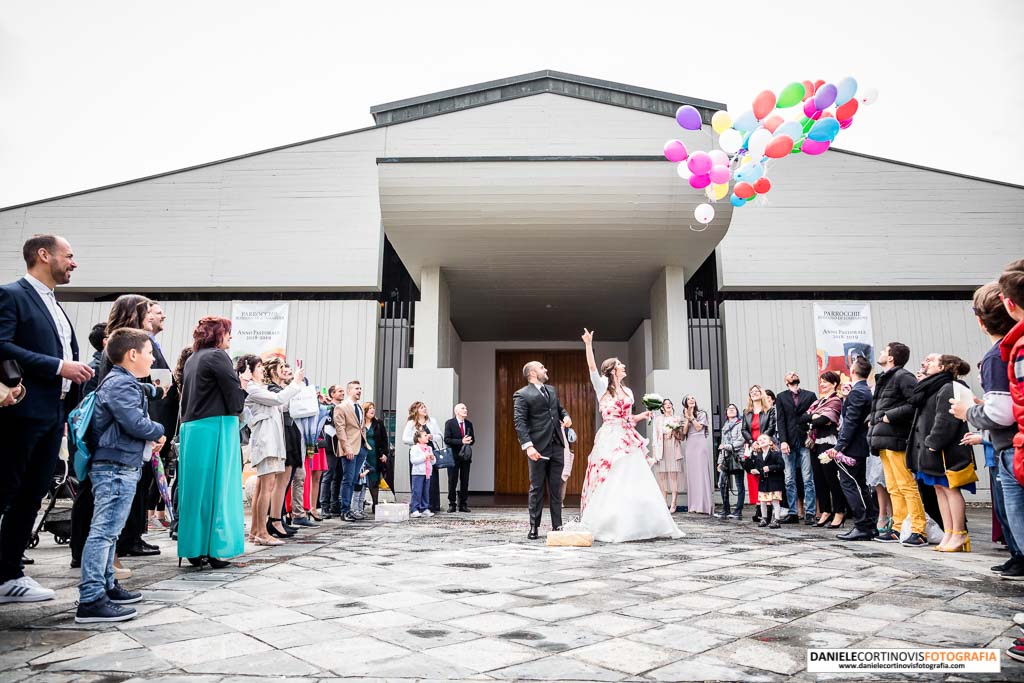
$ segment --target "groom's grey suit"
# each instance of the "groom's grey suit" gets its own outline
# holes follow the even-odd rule
[[[528,384],[513,394],[513,419],[518,439],[524,453],[531,445],[539,452],[543,459],[529,461],[530,488],[529,493],[529,509],[531,526],[536,527],[540,525],[545,483],[548,491],[552,528],[557,529],[562,526],[562,505],[561,490],[565,448],[561,423],[569,414],[560,403],[554,388],[546,385]]]

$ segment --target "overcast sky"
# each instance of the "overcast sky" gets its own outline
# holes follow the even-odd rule
[[[728,103],[731,108],[746,109],[756,92],[806,78],[836,81],[848,74],[881,91],[878,103],[859,112],[854,125],[839,135],[838,148],[1024,185],[1024,0],[799,2],[728,0],[724,2],[528,1],[501,3],[390,0],[376,3],[179,0],[175,2],[0,0],[0,207],[104,185],[283,144],[371,125],[370,105],[547,68]],[[664,140],[651,140],[651,153],[659,153]]]

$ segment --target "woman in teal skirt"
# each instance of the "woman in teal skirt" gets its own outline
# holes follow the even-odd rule
[[[203,317],[194,330],[193,354],[184,366],[181,402],[180,451],[178,477],[179,512],[178,555],[198,567],[208,563],[214,569],[231,565],[227,559],[244,553],[244,519],[239,432],[239,417],[243,410],[249,378],[237,374],[227,351],[231,338],[231,321],[220,317]]]

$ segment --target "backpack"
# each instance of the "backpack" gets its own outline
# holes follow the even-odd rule
[[[78,405],[68,414],[68,439],[75,451],[74,464],[76,478],[82,483],[88,476],[89,464],[92,454],[87,441],[89,429],[95,408],[98,390],[110,375],[108,375],[95,389],[86,395]]]

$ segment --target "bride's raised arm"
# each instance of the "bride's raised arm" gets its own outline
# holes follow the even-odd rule
[[[588,368],[590,373],[594,373],[598,371],[592,345],[594,333],[586,328],[584,328],[584,333],[581,337],[585,345],[586,358],[588,363]]]

